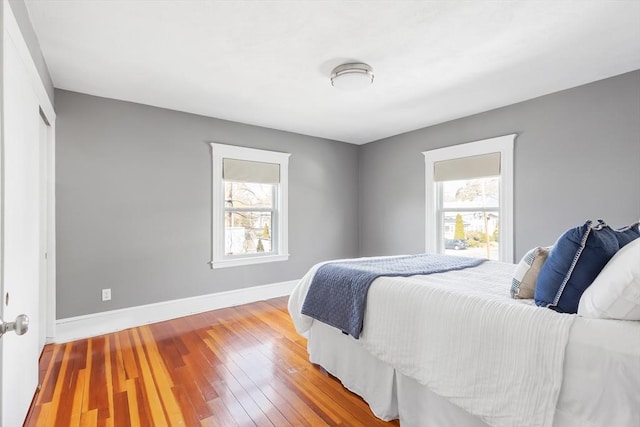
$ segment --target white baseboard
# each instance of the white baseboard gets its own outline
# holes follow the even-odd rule
[[[87,315],[58,319],[56,323],[54,343],[62,343],[114,332],[125,329],[208,311],[284,296],[289,295],[298,281],[290,281],[199,296],[103,312]]]

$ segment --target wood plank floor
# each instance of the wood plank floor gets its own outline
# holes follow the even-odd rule
[[[339,381],[308,361],[305,339],[296,334],[287,311],[285,297],[191,316],[70,343],[47,346],[41,358],[42,386],[27,417],[26,426],[315,426],[399,426],[397,421],[387,423],[375,418],[364,401],[344,388]]]

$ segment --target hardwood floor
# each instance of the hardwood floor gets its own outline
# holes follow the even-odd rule
[[[305,339],[296,334],[286,308],[287,301],[285,297],[200,314],[70,343],[47,346],[41,358],[42,388],[35,398],[25,425],[30,426],[324,426],[399,426],[397,421],[386,423],[376,418],[363,400],[342,387],[339,381],[308,361]]]

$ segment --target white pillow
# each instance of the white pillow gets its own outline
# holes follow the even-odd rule
[[[581,297],[578,308],[578,315],[591,318],[598,318],[628,320],[640,320],[640,237],[626,245],[616,253],[606,265],[593,282],[585,291]]]

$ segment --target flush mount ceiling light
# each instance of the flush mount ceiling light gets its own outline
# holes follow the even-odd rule
[[[370,65],[362,63],[345,63],[334,68],[331,74],[331,82],[332,86],[342,89],[349,90],[357,90],[371,85],[374,79],[374,74]]]

